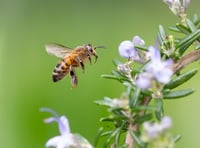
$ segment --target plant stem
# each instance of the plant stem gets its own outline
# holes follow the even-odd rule
[[[134,148],[134,140],[129,131],[133,130],[134,131],[138,131],[138,126],[131,123],[130,122],[126,136],[125,143],[126,144],[128,145],[128,148]]]
[[[135,142],[133,137],[131,136],[130,131],[135,131],[133,132],[138,133],[139,127],[139,125],[138,124],[134,124],[134,121],[132,120],[135,120],[130,117],[130,120],[126,136],[125,143],[126,144],[128,145],[128,148],[134,148],[134,144]],[[148,105],[151,99],[150,97],[146,96],[145,95],[141,104],[144,105]],[[145,113],[145,111],[141,111],[140,114],[140,116],[143,116]]]
[[[175,65],[174,63],[173,69],[174,73],[177,73],[178,72],[186,66],[189,65],[189,64],[194,62],[200,59],[200,49],[196,50],[194,50],[189,53],[181,58]]]

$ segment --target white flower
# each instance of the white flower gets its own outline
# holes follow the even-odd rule
[[[165,60],[167,61],[163,61],[162,62],[161,57],[159,50],[153,47],[149,47],[149,51],[148,53],[151,59],[151,61],[149,63],[146,68],[146,71],[152,73],[154,77],[158,82],[166,84],[170,81],[171,77],[173,74],[173,72],[171,68],[170,70],[170,66],[172,66],[173,62],[171,59]]]
[[[150,59],[149,63],[147,64],[145,68],[145,72],[139,74],[136,81],[136,85],[140,88],[143,89],[147,89],[151,87],[151,80],[154,79],[158,82],[161,83],[166,84],[170,81],[173,74],[172,68],[171,70],[170,67],[172,67],[173,63],[174,62],[170,59],[163,61],[162,60],[161,55],[158,49],[157,49],[153,47],[149,47],[148,52],[146,53],[148,58]]]
[[[136,35],[137,36],[134,36],[132,41],[134,45],[145,45],[145,41],[143,39]]]
[[[126,40],[122,42],[121,42],[119,46],[119,53],[122,57],[127,58],[133,57],[137,56],[137,53],[132,42],[127,40]]]
[[[92,147],[88,141],[84,138],[78,134],[72,134],[70,131],[69,123],[67,118],[64,116],[59,116],[57,113],[50,109],[46,108],[42,108],[41,111],[46,111],[51,113],[55,116],[53,117],[51,117],[44,120],[46,122],[44,123],[49,123],[54,122],[54,121],[58,123],[60,135],[53,137],[46,142],[46,148],[50,147],[63,148],[92,148]]]
[[[66,117],[64,116],[60,116],[62,117],[51,117],[45,120],[46,123],[49,123],[55,121],[58,123],[60,134],[59,136],[56,136],[52,138],[47,141],[46,146],[47,148],[52,146],[58,148],[67,148],[71,146],[76,146],[76,143],[75,145],[73,134],[70,133],[70,130],[68,121]]]
[[[144,129],[147,133],[147,135],[150,136],[148,137],[152,139],[157,137],[162,130],[162,128],[158,123],[154,123],[146,122],[143,124]]]
[[[145,73],[141,73],[140,76],[139,74],[136,80],[136,84],[139,88],[143,89],[147,89],[151,87],[151,83],[152,75],[150,73],[144,72]]]
[[[118,46],[120,56],[126,58],[130,58],[132,60],[136,60],[134,61],[140,60],[140,57],[139,57],[137,49],[133,46],[138,45],[143,45],[145,44],[144,40],[143,40],[138,36],[134,36],[132,41],[126,40],[120,43],[119,48]]]
[[[182,3],[182,5],[180,1],[181,0],[163,0],[163,2],[167,4],[171,10],[175,15],[180,16],[180,15],[184,9],[185,12],[186,10],[187,9],[190,2],[190,0],[183,0]]]
[[[172,121],[170,117],[166,116],[167,117],[163,117],[161,121],[162,129],[170,129],[172,126]]]
[[[145,133],[145,137],[144,135],[143,138],[146,142],[147,139],[147,141],[151,139],[154,139],[161,135],[165,133],[168,128],[169,130],[172,126],[172,122],[170,117],[164,117],[160,120],[162,121],[159,123],[144,122],[143,125],[144,130],[146,134]]]
[[[143,124],[143,128],[140,139],[141,139],[142,142],[147,143],[149,148],[173,148],[174,146],[174,139],[172,135],[171,134],[169,129],[171,128],[172,124],[171,118],[169,117],[163,117],[160,123],[156,122],[144,122]]]

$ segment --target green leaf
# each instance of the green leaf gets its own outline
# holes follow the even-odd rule
[[[178,142],[181,138],[181,135],[177,134],[179,135],[174,136],[173,139],[174,142]]]
[[[112,70],[112,74],[118,77],[125,77],[117,70]]]
[[[187,25],[191,31],[191,32],[195,32],[197,29],[195,25],[193,23],[189,18],[186,18],[186,21]]]
[[[114,143],[115,147],[119,147],[119,141],[121,133],[122,132],[118,132],[115,137],[114,139]]]
[[[120,64],[124,64],[120,61],[121,60],[115,59],[114,58],[113,63],[116,67],[117,66]]]
[[[165,86],[164,88],[168,89],[172,89],[177,87],[184,83],[193,77],[198,71],[198,69],[193,69],[191,70],[186,72],[180,75],[173,79],[166,85]]]
[[[182,55],[188,46],[189,47],[195,40],[197,40],[200,36],[200,29],[199,29],[194,32],[190,34],[186,37],[181,40],[177,43],[175,48],[177,49],[180,48],[180,51]]]
[[[176,27],[179,31],[180,32],[184,33],[185,34],[189,34],[190,33],[190,29],[183,25],[183,24],[178,23],[177,22]]]
[[[104,117],[100,118],[100,122],[108,122],[121,121],[127,119],[127,117],[123,115],[121,115],[115,116],[111,115],[107,117]]]
[[[132,98],[131,99],[129,104],[130,106],[130,108],[134,108],[134,106],[136,106],[138,98],[139,98],[141,89],[137,87],[136,87]]]
[[[200,29],[200,20],[199,20],[196,25],[197,28]]]
[[[191,89],[183,89],[185,90],[181,90],[170,92],[166,94],[164,94],[164,99],[171,99],[182,98],[191,94],[195,91]]]
[[[200,27],[200,20],[197,14],[194,14],[193,19],[192,20],[194,24],[196,27],[197,28],[199,29]]]
[[[157,105],[157,110],[155,112],[156,118],[160,121],[163,116],[163,103],[162,99],[158,98],[159,99],[155,99],[156,107]]]
[[[132,130],[129,131],[129,132],[131,136],[135,141],[138,145],[139,147],[144,148],[145,146],[145,144],[140,140],[139,135],[138,135]]]
[[[106,131],[102,132],[100,136],[107,136],[113,133],[115,131],[113,130],[108,130],[110,131]]]
[[[119,146],[120,136],[122,132],[122,128],[123,129],[125,124],[127,123],[125,122],[123,122],[119,128],[117,129],[119,129],[115,136],[114,142],[114,146],[118,148]]]
[[[180,33],[181,32],[180,29],[176,28],[178,27],[171,26],[170,28],[169,26],[169,30]]]
[[[134,47],[140,50],[147,51],[148,51],[148,47],[143,45],[134,45]]]
[[[104,99],[102,100],[97,100],[93,102],[99,105],[110,107],[114,106],[113,105],[113,100],[112,99],[108,97],[104,97]]]
[[[94,141],[94,146],[97,147],[98,142],[102,134],[104,129],[102,128],[104,127],[100,127],[96,134]]]
[[[150,105],[146,106],[137,106],[131,109],[132,112],[136,112],[147,111],[155,111],[158,109],[154,106],[148,106]]]
[[[195,45],[195,50],[199,50],[200,48],[200,44],[196,44],[198,45]]]
[[[120,127],[118,128],[111,133],[106,140],[104,144],[104,148],[105,146],[107,148],[112,139],[114,139],[116,135],[120,132],[122,127]]]
[[[104,117],[100,118],[100,122],[109,121],[107,122],[112,122],[116,120],[116,117],[112,116],[108,116],[110,117]]]
[[[141,124],[146,121],[150,121],[148,120],[152,119],[153,116],[152,113],[149,113],[142,116],[139,116],[135,118],[135,123]]]
[[[117,80],[121,82],[126,81],[130,82],[130,80],[126,77],[121,77],[113,75],[105,74],[101,75],[102,78],[113,79],[113,80]]]
[[[166,34],[164,29],[162,25],[159,25],[159,32],[158,33],[160,34],[158,34],[161,40],[162,41],[164,41],[166,38]],[[161,42],[161,43],[162,43],[163,42]]]
[[[193,21],[195,25],[199,22],[199,19],[197,14],[194,14],[193,17],[192,21]]]

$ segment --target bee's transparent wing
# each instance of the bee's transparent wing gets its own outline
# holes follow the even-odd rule
[[[55,56],[59,58],[63,58],[71,53],[72,49],[69,48],[65,46],[55,43],[48,43],[50,44],[46,44],[45,47],[45,48],[47,52],[48,53]]]

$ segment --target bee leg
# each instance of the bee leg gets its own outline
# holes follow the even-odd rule
[[[77,58],[78,61],[83,71],[84,74],[85,68],[84,64],[80,58]]]
[[[93,55],[95,56],[95,62],[94,62],[95,64],[98,58],[98,56],[97,55]]]
[[[71,66],[70,68],[70,73],[71,79],[72,87],[76,87],[78,83],[78,79],[75,73],[75,71]]]
[[[91,57],[89,54],[88,57],[90,64],[92,64]]]
[[[81,68],[82,68],[84,74],[85,68],[85,67],[82,61],[80,61]]]

